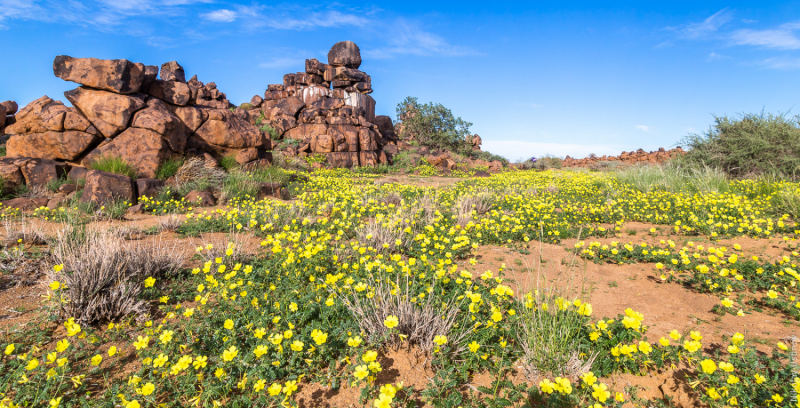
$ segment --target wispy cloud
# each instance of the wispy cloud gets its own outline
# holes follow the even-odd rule
[[[643,125],[636,125],[635,127],[636,129],[644,132],[648,132],[651,130],[649,126]]]
[[[388,46],[369,49],[363,52],[368,58],[390,58],[400,55],[443,56],[451,57],[458,56],[480,55],[476,51],[469,47],[450,44],[440,36],[425,30],[418,23],[403,19],[399,19],[388,24],[386,35]]]
[[[775,29],[758,30],[748,29],[743,29],[735,31],[731,34],[731,38],[737,45],[750,45],[759,46],[772,49],[787,50],[791,50],[800,49],[800,37],[796,36],[796,31],[800,30],[800,21],[783,24]]]
[[[713,61],[718,60],[729,59],[730,57],[720,54],[716,52],[711,52],[708,56],[707,61]]]
[[[236,20],[237,16],[236,12],[226,9],[220,9],[207,13],[201,14],[200,17],[207,20],[217,22],[232,22]]]
[[[772,57],[759,62],[758,64],[767,68],[774,69],[787,70],[796,69],[800,69],[800,58],[784,57]]]
[[[716,32],[724,25],[732,20],[733,16],[733,12],[729,9],[725,8],[710,16],[701,22],[690,23],[676,27],[669,27],[666,29],[676,32],[680,38],[687,39],[697,39],[705,37]]]

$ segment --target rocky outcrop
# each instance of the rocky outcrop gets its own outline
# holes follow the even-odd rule
[[[263,95],[254,96],[247,111],[251,122],[260,126],[267,124],[277,136],[275,140],[292,139],[300,142],[298,146],[288,146],[283,149],[284,154],[305,156],[319,154],[325,155],[330,166],[337,167],[368,166],[389,162],[392,155],[383,151],[385,146],[396,145],[397,139],[391,119],[387,116],[375,116],[375,100],[369,95],[372,91],[370,75],[358,70],[362,61],[358,45],[345,40],[334,45],[329,52],[327,64],[314,59],[306,59],[304,72],[284,74],[283,83],[269,85]],[[397,149],[388,149],[396,153]]]
[[[145,80],[145,66],[140,63],[133,63],[125,59],[109,60],[103,60],[92,58],[75,58],[68,56],[62,55],[56,57],[53,64],[54,75],[64,80],[73,82],[93,88],[104,90],[119,94],[127,94],[139,92],[141,87]]]
[[[590,167],[599,166],[601,162],[616,162],[625,165],[636,164],[638,163],[647,164],[663,163],[678,155],[687,153],[680,147],[668,150],[661,148],[657,151],[648,152],[641,149],[629,152],[623,151],[619,156],[592,156],[581,159],[575,159],[567,155],[561,164],[565,167]]]

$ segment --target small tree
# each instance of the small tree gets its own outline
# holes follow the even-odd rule
[[[446,149],[461,154],[467,154],[473,149],[466,139],[470,134],[469,128],[472,124],[454,116],[450,110],[440,104],[429,103],[421,105],[415,97],[408,97],[396,106],[397,120],[400,124],[400,137],[408,139],[412,138],[422,145],[434,148]]]

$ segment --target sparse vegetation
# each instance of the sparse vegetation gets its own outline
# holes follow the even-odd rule
[[[92,169],[126,176],[135,179],[137,176],[137,171],[132,165],[120,157],[112,156],[101,156],[94,159],[89,163],[88,167]]]
[[[178,170],[183,165],[185,161],[184,157],[180,156],[176,156],[168,159],[163,162],[158,168],[156,174],[156,178],[162,180],[166,180],[176,174]]]

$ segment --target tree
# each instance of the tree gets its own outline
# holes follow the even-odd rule
[[[408,96],[405,100],[398,104],[396,109],[400,132],[399,137],[407,139],[413,139],[422,145],[434,148],[449,150],[461,154],[468,154],[472,148],[467,139],[470,134],[469,127],[473,124],[458,118],[454,117],[451,111],[440,104],[429,103],[421,105],[416,98]]]

